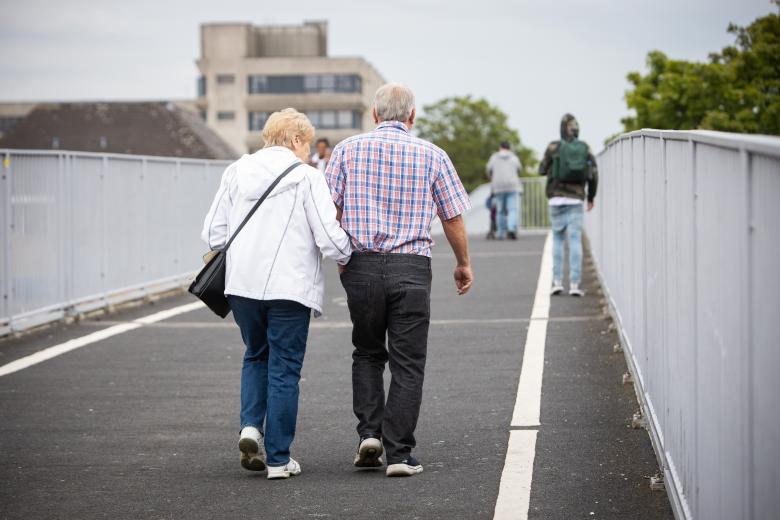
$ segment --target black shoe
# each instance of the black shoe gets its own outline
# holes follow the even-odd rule
[[[420,473],[424,470],[422,466],[414,457],[410,456],[408,458],[398,463],[388,465],[386,472],[386,476],[391,477],[399,477],[412,476]]]
[[[509,231],[507,235],[509,240],[517,240],[517,235],[515,232]]]
[[[361,468],[375,468],[380,467],[384,464],[381,456],[383,452],[383,447],[380,439],[370,436],[362,437],[354,460],[354,466]]]

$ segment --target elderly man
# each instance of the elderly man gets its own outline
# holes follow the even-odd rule
[[[358,421],[357,431],[360,438],[354,465],[358,467],[382,467],[383,447],[387,458],[386,476],[409,476],[422,472],[422,465],[411,455],[416,442],[414,435],[421,403],[430,313],[431,267],[431,224],[437,213],[457,261],[454,277],[458,295],[466,294],[473,280],[468,251],[468,242],[461,214],[470,208],[469,198],[447,154],[436,146],[409,134],[416,116],[414,96],[408,87],[398,84],[386,84],[376,92],[372,116],[377,126],[373,131],[346,139],[336,146],[326,169],[326,177],[344,229],[351,238],[354,253],[350,262],[341,274],[353,326],[353,408]],[[388,395],[385,401],[383,374],[388,360],[392,377]]]

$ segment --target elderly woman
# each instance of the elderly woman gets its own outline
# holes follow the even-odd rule
[[[336,211],[322,172],[308,165],[314,129],[305,115],[289,108],[271,115],[262,131],[265,147],[251,155],[246,155],[226,168],[218,191],[205,220],[202,236],[212,250],[222,248],[255,203],[279,175],[295,163],[301,163],[282,179],[251,218],[228,250],[225,292],[246,346],[241,377],[241,399],[239,448],[241,465],[248,470],[261,471],[268,468],[267,479],[278,479],[300,474],[302,468],[290,455],[290,446],[294,438],[297,416],[300,374],[306,346],[311,312],[321,313],[324,285],[321,263],[322,254],[343,265],[349,261],[351,250],[348,238],[336,219]]]

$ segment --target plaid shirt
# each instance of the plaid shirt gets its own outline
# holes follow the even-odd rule
[[[341,225],[351,238],[354,250],[387,253],[407,253],[429,256],[433,242],[430,232],[432,221],[437,214],[443,220],[450,220],[471,208],[468,196],[447,154],[437,146],[411,135],[403,122],[389,121],[381,123],[374,131],[346,139],[335,147],[325,173],[335,204],[343,209]]]

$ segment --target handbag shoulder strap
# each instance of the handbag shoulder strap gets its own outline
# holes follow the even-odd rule
[[[263,194],[257,201],[237,228],[228,241],[222,251],[227,251],[233,241],[241,230],[263,202],[284,177],[297,167],[304,163],[297,161],[290,166],[281,174],[275,179]]]

